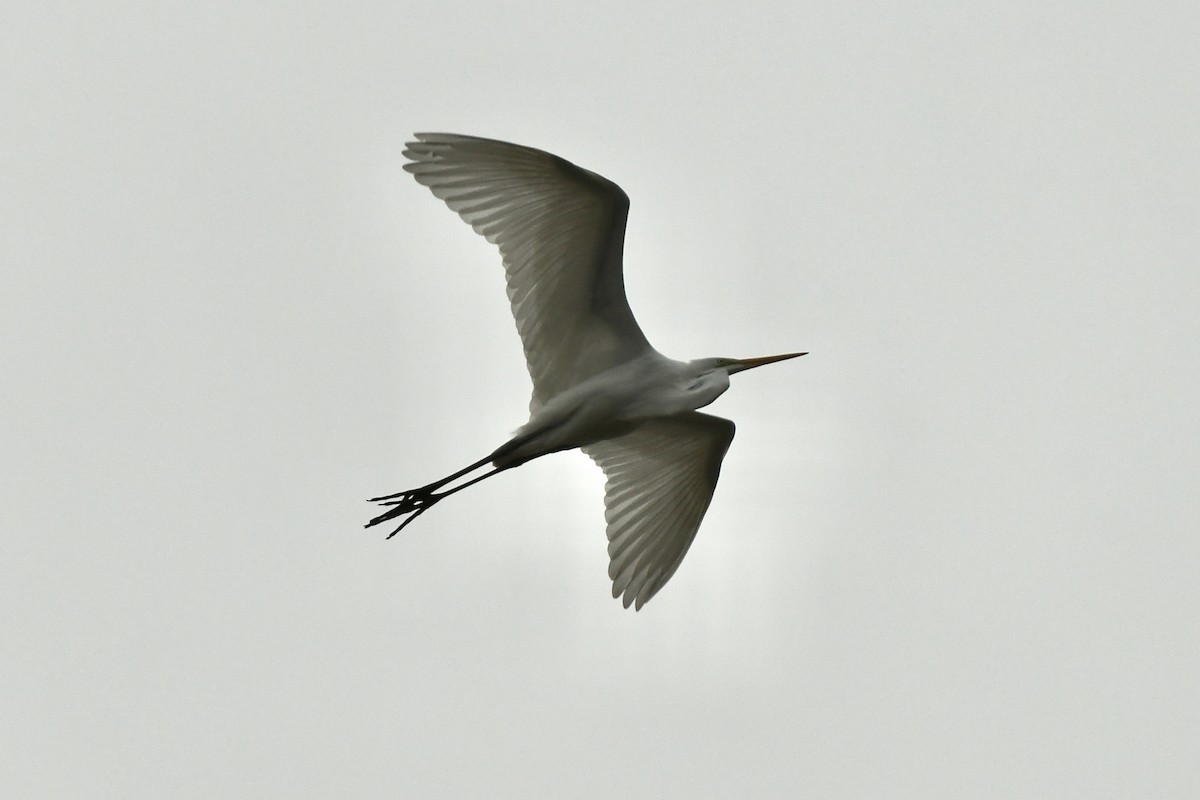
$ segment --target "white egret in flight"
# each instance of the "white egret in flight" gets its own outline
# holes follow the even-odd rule
[[[607,179],[544,151],[461,134],[419,134],[407,145],[405,169],[500,250],[507,278],[507,290],[533,385],[529,420],[506,442],[481,459],[439,481],[371,500],[389,508],[366,525],[402,519],[390,538],[439,501],[486,478],[551,453],[580,447],[606,474],[605,505],[613,595],[639,610],[673,575],[690,546],[712,498],[722,462],[736,430],[731,420],[696,412],[726,391],[733,373],[806,354],[796,353],[746,359],[708,358],[684,362],[667,358],[651,347],[630,310],[623,287],[622,254],[629,199],[622,189]],[[485,466],[487,472],[453,485]]]

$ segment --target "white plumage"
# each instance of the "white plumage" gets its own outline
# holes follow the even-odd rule
[[[418,134],[403,153],[411,160],[404,168],[500,250],[507,277],[507,290],[533,384],[529,420],[511,439],[484,458],[433,484],[372,499],[390,508],[367,525],[403,517],[394,534],[441,499],[495,474],[551,452],[581,447],[603,470],[607,478],[605,500],[613,596],[639,609],[672,577],[690,546],[712,498],[723,458],[735,434],[732,421],[696,412],[727,390],[731,373],[805,354],[801,352],[753,359],[710,358],[685,363],[666,358],[651,347],[631,313],[624,290],[622,263],[628,197],[615,183],[546,152],[494,140],[450,134]],[[443,491],[439,489],[489,464],[492,470]]]

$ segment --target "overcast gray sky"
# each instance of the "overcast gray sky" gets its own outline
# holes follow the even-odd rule
[[[940,3],[608,4],[443,1],[351,4],[22,4],[0,22],[0,357],[3,367],[0,623],[0,793],[7,797],[634,797],[1019,798],[1184,797],[1200,793],[1200,417],[1200,55],[1200,15],[1194,3]],[[446,130],[506,139],[553,151],[622,184],[632,199],[626,256],[629,299],[652,343],[675,358],[812,350],[808,358],[743,375],[710,410],[739,423],[714,503],[687,560],[667,587],[638,615],[609,598],[600,472],[578,452],[547,458],[455,496],[391,541],[360,527],[373,511],[362,498],[429,481],[489,451],[524,421],[529,386],[494,250],[401,170],[403,141],[415,130]]]

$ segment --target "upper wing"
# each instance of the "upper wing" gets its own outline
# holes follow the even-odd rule
[[[626,361],[651,348],[628,307],[623,284],[622,253],[629,199],[615,183],[548,153],[499,141],[449,134],[424,133],[403,152],[412,161],[403,167],[481,234],[499,246],[507,276],[507,290],[533,383],[532,409],[599,372]]]
[[[674,574],[691,544],[711,500],[723,460],[736,430],[733,421],[697,412],[686,413],[651,420],[625,436],[590,444],[582,448],[603,470],[607,477],[605,499],[609,557],[614,599],[624,593],[623,604],[640,609]]]

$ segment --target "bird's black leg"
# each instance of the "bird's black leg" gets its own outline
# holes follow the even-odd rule
[[[389,506],[388,510],[370,520],[364,527],[368,528],[380,523],[400,517],[407,517],[386,538],[391,538],[428,509],[445,498],[515,465],[497,467],[484,474],[451,489],[438,493],[436,489],[482,466],[490,461],[489,457],[437,482],[426,486],[372,499],[382,505]]]
[[[510,440],[485,457],[439,480],[421,487],[372,498],[369,500],[390,508],[364,525],[369,528],[382,522],[402,517],[406,517],[388,537],[392,537],[432,506],[444,498],[496,474],[524,463],[529,459],[512,460],[512,453],[539,434],[534,432]],[[493,463],[502,459],[502,465],[493,467],[490,471],[448,490],[439,492],[440,488],[485,466]]]
[[[489,463],[493,459],[494,453],[444,478],[430,484],[417,488],[377,497],[370,498],[369,502],[373,502],[389,504],[400,504],[404,502],[406,497],[428,494],[450,482],[467,474]]]

